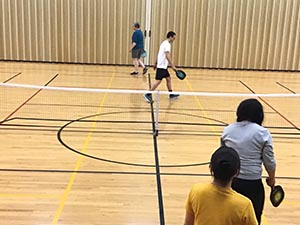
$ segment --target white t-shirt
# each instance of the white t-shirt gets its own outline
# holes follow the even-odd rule
[[[168,40],[166,40],[162,42],[160,46],[157,58],[157,68],[166,69],[167,69],[168,65],[168,61],[166,57],[166,52],[169,52],[170,54],[171,49],[171,45]]]

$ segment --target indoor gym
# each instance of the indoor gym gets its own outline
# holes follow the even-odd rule
[[[265,184],[266,197],[262,225],[300,224],[299,171],[300,152],[297,147],[299,142],[300,45],[299,20],[300,4],[298,0],[246,1],[222,0],[139,0],[1,0],[0,64],[1,94],[0,127],[1,137],[0,224],[25,225],[64,224],[68,225],[83,224],[131,225],[146,224],[184,224],[185,202],[192,184],[211,181],[208,165],[212,152],[220,146],[220,136],[225,126],[235,121],[236,107],[242,99],[253,97],[258,98],[265,108],[265,125],[272,134],[277,165],[276,180],[285,189],[285,199],[279,207],[274,208],[269,201],[270,188]],[[153,96],[158,96],[152,107],[143,98],[154,78],[155,72],[151,67],[155,59],[159,45],[169,30],[174,30],[177,36],[172,48],[172,56],[176,65],[187,73],[186,80],[178,80],[170,69],[174,90],[181,93],[180,99],[169,101],[164,82]],[[129,52],[132,30],[131,24],[138,20],[145,31],[145,45],[149,55],[144,59],[149,68],[147,75],[131,76],[132,64]]]

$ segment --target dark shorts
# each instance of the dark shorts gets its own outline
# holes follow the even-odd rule
[[[132,50],[132,57],[133,59],[138,58],[140,58],[143,51],[143,48],[139,48],[141,49],[136,49]]]
[[[170,75],[167,69],[165,69],[157,68],[156,72],[156,76],[155,79],[158,80],[162,80],[163,78],[170,77]]]

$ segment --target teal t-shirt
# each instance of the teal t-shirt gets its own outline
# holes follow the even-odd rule
[[[133,50],[140,49],[144,49],[144,39],[143,34],[141,30],[135,30],[132,36],[132,42],[135,42],[136,44],[136,45],[133,49]]]

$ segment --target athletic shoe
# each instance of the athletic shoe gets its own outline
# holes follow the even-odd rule
[[[147,73],[148,69],[147,67],[144,67],[143,71],[143,75]]]
[[[150,93],[146,93],[148,94],[144,94],[144,96],[145,100],[149,103],[152,103],[153,99],[152,101],[152,94]]]
[[[170,94],[169,97],[171,99],[176,99],[181,95],[177,94]]]
[[[132,76],[138,75],[138,72],[131,72],[130,75],[134,75]]]

